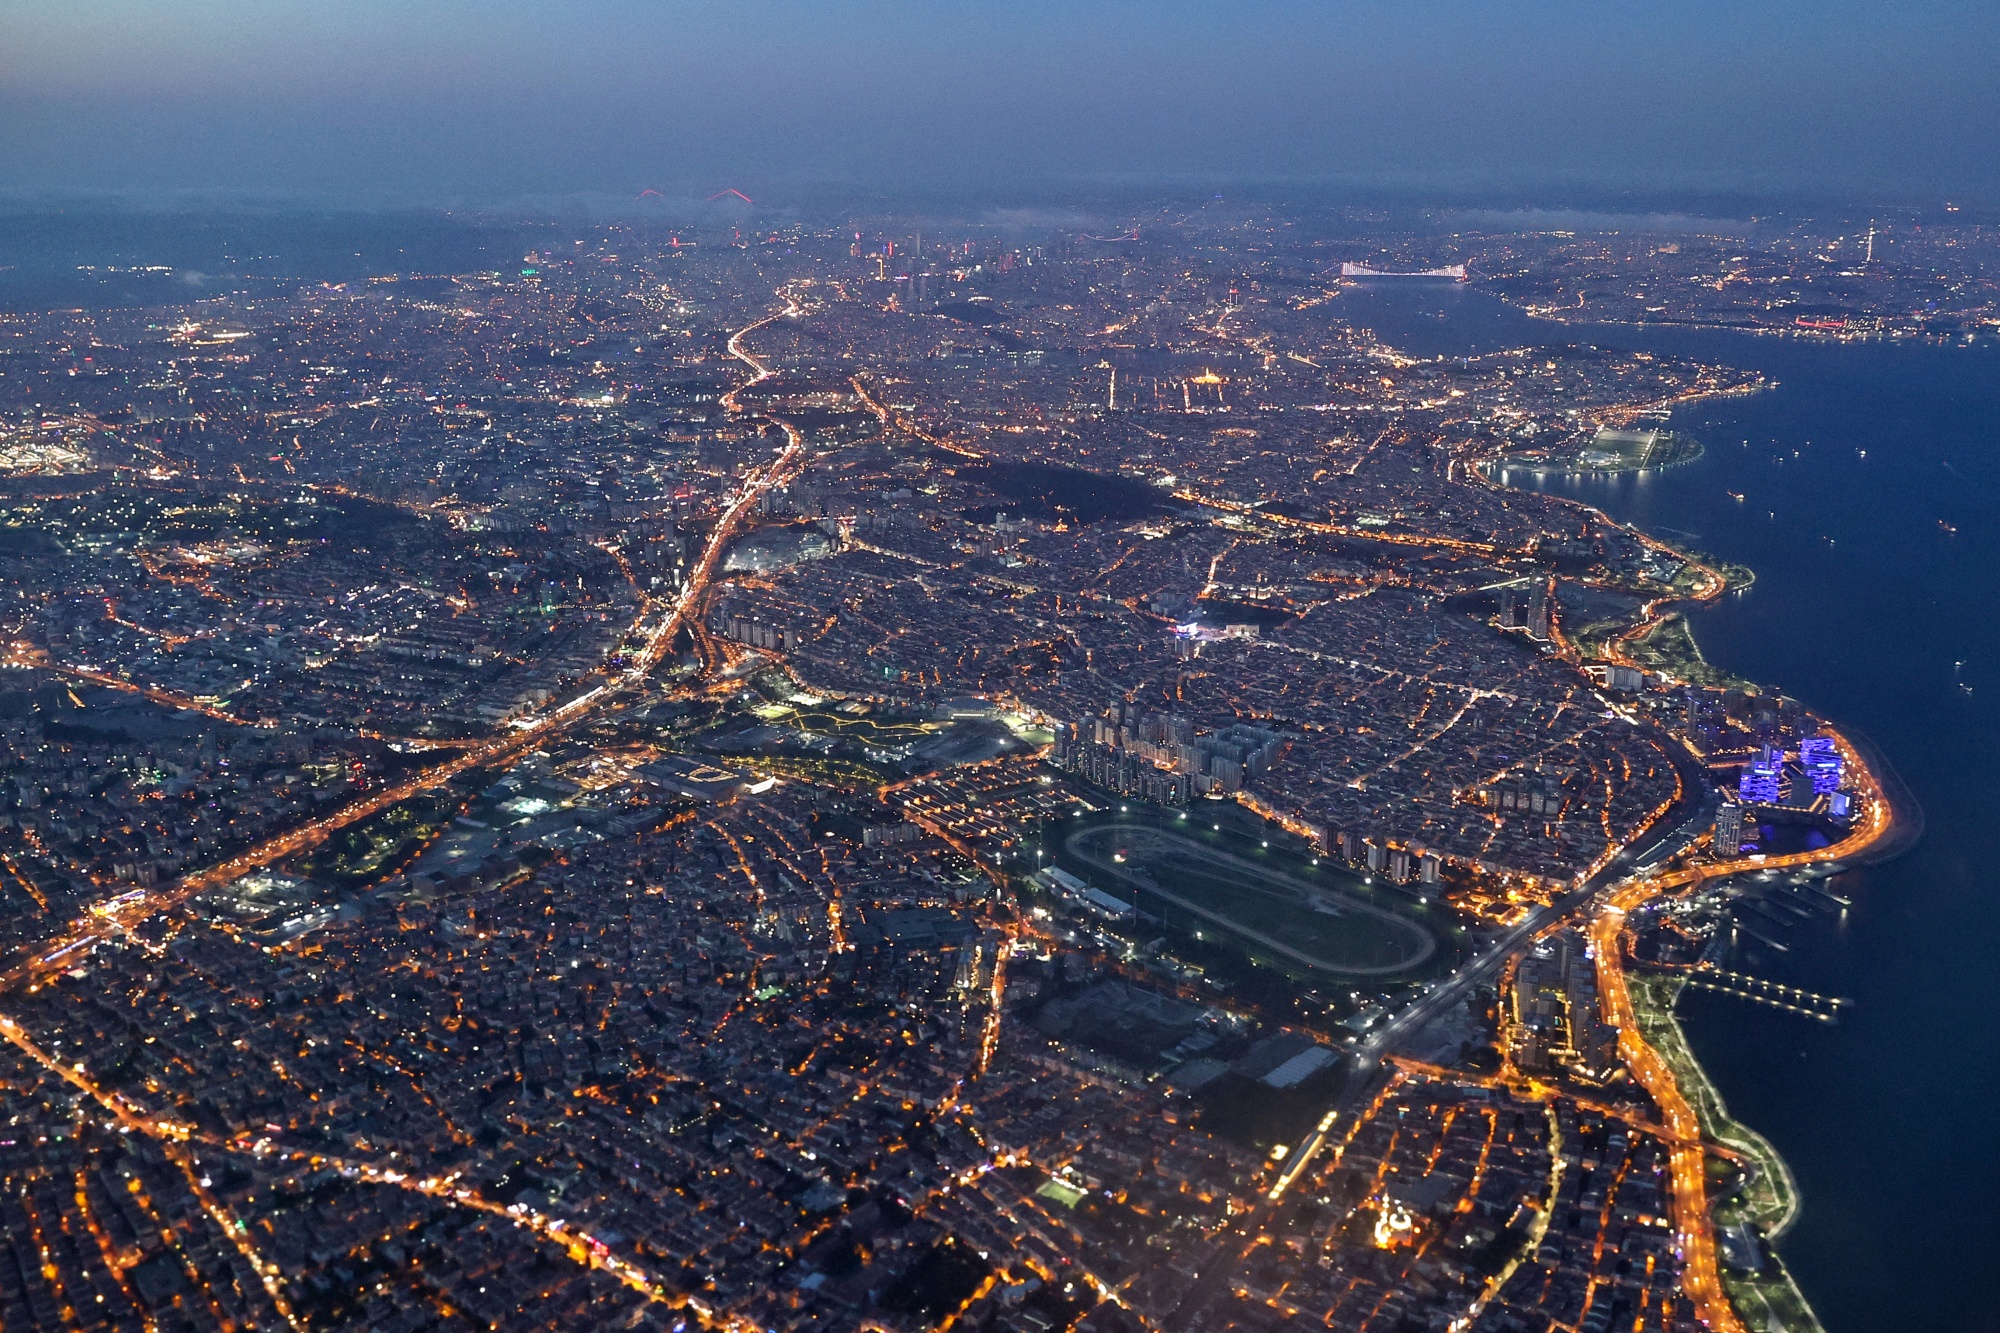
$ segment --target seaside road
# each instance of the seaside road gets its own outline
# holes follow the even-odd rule
[[[1323,1118],[1292,1154],[1270,1197],[1277,1199],[1298,1178],[1324,1145],[1341,1114],[1377,1084],[1378,1068],[1403,1042],[1464,1000],[1474,987],[1489,979],[1540,935],[1577,917],[1596,897],[1622,866],[1642,854],[1640,848],[1656,848],[1708,813],[1702,803],[1688,799],[1655,824],[1652,830],[1567,895],[1532,911],[1448,977],[1434,984],[1353,1050],[1354,1074]]]

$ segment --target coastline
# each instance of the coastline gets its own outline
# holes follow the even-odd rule
[[[1802,511],[1770,529],[1760,509],[1754,527],[1721,498],[1778,475],[1724,450],[1712,450],[1703,468],[1645,489],[1513,475],[1511,483],[1606,515],[1634,530],[1673,523],[1657,540],[1729,553],[1756,566],[1760,586],[1782,586],[1783,602],[1763,610],[1697,595],[1678,602],[1711,662],[1753,683],[1782,682],[1858,754],[1894,815],[1880,837],[1822,862],[1816,874],[1860,869],[1879,894],[1875,910],[1792,957],[1803,985],[1851,966],[1882,994],[1858,991],[1874,1019],[1828,1039],[1849,1058],[1877,1061],[1903,1053],[1903,1032],[1936,993],[1977,1004],[1965,977],[1991,949],[1991,917],[1960,928],[1947,977],[1905,958],[1907,915],[1887,892],[1918,895],[1929,912],[1966,902],[1978,870],[1918,844],[1932,819],[1957,818],[1947,842],[1966,841],[1967,799],[1925,810],[1941,796],[1911,791],[1946,761],[1968,775],[1988,769],[1989,700],[1937,699],[1931,686],[1976,646],[1992,662],[1991,629],[1916,632],[1903,621],[1899,593],[1933,575],[1955,590],[1970,580],[1976,607],[1988,599],[1960,537],[1943,546],[1895,539],[1965,500],[1956,472],[1935,470],[1990,437],[1990,351],[1978,359],[1889,346],[1933,339],[1870,338],[1872,349],[1827,346],[1855,340],[1806,335],[1769,351],[1728,335],[1772,330],[1715,328],[1710,337],[1632,343],[1764,370],[1797,392],[1782,401],[1724,407],[1710,427],[1796,447],[1830,445],[1780,474],[1788,487],[1800,476],[1829,506],[1807,529]],[[1942,1196],[1963,1202],[1977,1195],[1955,1164],[1985,1149],[1954,1074],[1948,1036],[1927,1046],[1924,1078],[1955,1081],[1925,1098],[1943,1117],[1934,1134],[1903,1138],[1903,1121],[1870,1097],[1846,1100],[1838,1073],[1813,1079],[1810,1094],[1757,1059],[1789,1035],[1753,1021],[1743,1029],[1703,1005],[1685,1028],[1716,1063],[1704,1073],[1774,1132],[1814,1193],[1783,1241],[1784,1258],[1831,1326],[1890,1327],[1904,1310],[1898,1270],[1922,1274],[1960,1327],[1988,1307],[1975,1288],[1961,1282],[1975,1245],[1958,1234],[1930,1245],[1888,1218]],[[1824,583],[1832,546],[1806,545],[1823,531],[1839,538],[1840,569],[1851,572],[1849,551],[1867,551],[1867,577],[1830,606]],[[1881,405],[1915,386],[1933,389],[1944,406],[1922,414],[1920,433],[1895,435],[1904,418]],[[1878,1189],[1846,1171],[1856,1136],[1895,1178]],[[1885,655],[1922,679],[1884,697],[1872,660]],[[1849,1265],[1842,1253],[1857,1233],[1870,1235],[1881,1257]],[[1796,664],[1764,637],[1767,618],[1778,639],[1810,645]],[[1900,471],[1873,474],[1879,439],[1914,442],[1881,454]],[[1992,1015],[1974,1010],[1956,1031],[1990,1033]],[[1834,635],[1801,634],[1806,611],[1819,626],[1855,621]],[[1957,406],[1961,401],[1989,406],[1983,424]],[[1763,1317],[1753,1299],[1744,1321],[1755,1329]],[[1714,617],[1695,613],[1703,602],[1727,608]]]
[[[1719,1092],[1687,1044],[1672,1009],[1682,983],[1676,982],[1662,1003],[1653,978],[1627,978],[1622,950],[1628,914],[1665,896],[1686,894],[1708,880],[1742,872],[1850,860],[1885,860],[1907,849],[1922,834],[1923,813],[1886,759],[1865,736],[1821,718],[1825,730],[1834,736],[1864,799],[1862,819],[1841,842],[1811,852],[1698,866],[1628,880],[1609,888],[1586,928],[1597,964],[1600,1008],[1606,1022],[1618,1031],[1619,1050],[1636,1084],[1652,1097],[1666,1123],[1681,1139],[1669,1148],[1674,1219],[1683,1255],[1683,1284],[1706,1325],[1720,1333],[1751,1333],[1750,1312],[1762,1315],[1758,1326],[1824,1333],[1823,1327],[1772,1244],[1797,1220],[1802,1206],[1791,1170],[1767,1139],[1729,1116]],[[1683,551],[1581,500],[1576,506],[1687,562],[1702,581],[1679,596],[1665,596],[1643,607],[1638,622],[1614,641],[1614,660],[1682,676],[1692,664],[1707,684],[1753,686],[1713,667],[1701,652],[1686,613],[1754,582],[1754,571]],[[1749,1225],[1762,1235],[1763,1274],[1750,1274],[1718,1265],[1717,1248],[1726,1226]],[[1751,1168],[1724,1193],[1711,1188],[1709,1162],[1716,1149]],[[1683,646],[1674,664],[1638,660],[1628,649],[1661,633]],[[1488,484],[1502,486],[1497,465],[1474,470]]]
[[[1729,1115],[1719,1091],[1691,1051],[1673,1011],[1684,980],[1628,975],[1623,956],[1629,914],[1664,897],[1685,895],[1710,879],[1740,872],[1855,859],[1886,859],[1908,848],[1922,833],[1922,812],[1873,742],[1821,718],[1846,759],[1863,802],[1861,819],[1842,841],[1821,849],[1778,857],[1731,861],[1636,877],[1610,889],[1589,924],[1604,1020],[1618,1031],[1619,1049],[1636,1083],[1654,1100],[1666,1124],[1682,1137],[1670,1150],[1674,1216],[1683,1251],[1683,1281],[1705,1323],[1723,1333],[1749,1333],[1753,1311],[1765,1326],[1825,1332],[1774,1245],[1799,1217],[1801,1203],[1792,1171],[1768,1140]],[[1619,644],[1624,649],[1664,631],[1677,636],[1692,662],[1721,678],[1702,655],[1684,611],[1719,598],[1732,580],[1703,561],[1691,560],[1709,580],[1690,596],[1653,602]],[[1719,1191],[1710,1173],[1716,1149],[1739,1164],[1740,1176]],[[1728,1268],[1717,1262],[1718,1249],[1731,1251]],[[1649,542],[1658,540],[1624,524]]]
[[[1826,343],[1849,343],[1875,341],[1894,341],[1931,336],[1917,331],[1884,328],[1864,329],[1829,329],[1755,323],[1728,323],[1689,319],[1633,319],[1598,313],[1581,320],[1566,317],[1568,312],[1584,308],[1579,306],[1552,307],[1520,303],[1498,294],[1488,293],[1527,319],[1571,327],[1597,325],[1623,328],[1684,330],[1741,334],[1763,337],[1786,337]]]
[[[1749,1333],[1734,1293],[1745,1284],[1725,1275],[1715,1260],[1722,1201],[1711,1193],[1707,1160],[1711,1143],[1720,1143],[1703,1111],[1711,1112],[1714,1124],[1740,1129],[1744,1156],[1765,1161],[1766,1184],[1773,1194],[1769,1207],[1787,1227],[1797,1217],[1796,1186],[1782,1160],[1765,1139],[1728,1118],[1718,1092],[1687,1046],[1672,1014],[1643,1016],[1635,992],[1651,1000],[1650,983],[1629,981],[1622,953],[1628,914],[1663,897],[1685,893],[1708,880],[1753,870],[1768,870],[1859,858],[1890,839],[1898,813],[1879,776],[1845,733],[1827,723],[1864,797],[1862,820],[1844,840],[1825,848],[1782,856],[1715,863],[1627,881],[1607,896],[1589,927],[1599,979],[1600,1002],[1606,1023],[1618,1030],[1619,1049],[1637,1084],[1651,1097],[1680,1139],[1670,1150],[1675,1219],[1684,1253],[1684,1284],[1710,1327],[1729,1333]],[[1754,1289],[1769,1315],[1775,1303],[1793,1306],[1818,1329],[1809,1304],[1771,1251],[1784,1284]],[[1890,854],[1909,844],[1898,837]]]
[[[1640,668],[1675,677],[1686,683],[1705,687],[1738,688],[1755,684],[1733,676],[1714,667],[1700,650],[1684,611],[1670,610],[1653,623],[1613,641],[1625,659]]]
[[[1822,718],[1828,728],[1840,736],[1859,758],[1893,812],[1893,821],[1882,837],[1868,847],[1858,860],[1866,865],[1890,860],[1909,850],[1922,838],[1927,826],[1923,808],[1893,765],[1866,733],[1848,724]]]
[[[1762,1314],[1765,1328],[1773,1321],[1795,1333],[1826,1333],[1814,1310],[1784,1263],[1775,1246],[1801,1215],[1802,1200],[1795,1177],[1777,1149],[1758,1132],[1731,1116],[1721,1094],[1688,1045],[1674,1009],[1686,979],[1673,976],[1657,975],[1632,979],[1633,1011],[1643,1040],[1661,1054],[1698,1118],[1703,1136],[1736,1156],[1737,1182],[1714,1198],[1710,1224],[1719,1232],[1738,1226],[1752,1229],[1765,1243],[1758,1246],[1762,1271],[1724,1270],[1720,1278],[1738,1315],[1751,1322],[1753,1310]]]
[[[1483,461],[1475,465],[1495,484],[1506,485],[1495,474],[1511,470],[1530,471],[1538,474],[1578,478],[1605,478],[1662,472],[1696,463],[1706,454],[1706,447],[1698,441],[1687,440],[1693,452],[1663,462],[1639,464],[1615,464],[1589,467],[1508,456]],[[1719,392],[1698,397],[1728,396]]]

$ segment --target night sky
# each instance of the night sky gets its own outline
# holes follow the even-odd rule
[[[2000,190],[2000,5],[1990,3],[1617,2],[1143,3],[570,0],[0,0],[0,187],[14,191],[262,191],[307,198],[420,201],[591,192],[846,184],[893,191],[964,187],[1026,196],[1054,181],[1179,185],[1363,180],[1430,190],[1572,187],[1995,199]]]

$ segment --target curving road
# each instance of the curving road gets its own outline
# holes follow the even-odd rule
[[[1631,912],[1664,896],[1694,889],[1707,880],[1758,870],[1781,869],[1844,860],[1881,846],[1898,824],[1882,782],[1847,738],[1830,728],[1858,791],[1862,816],[1845,839],[1826,848],[1781,856],[1750,858],[1625,879],[1604,890],[1609,868],[1564,898],[1530,915],[1478,956],[1386,1024],[1355,1052],[1358,1068],[1369,1071],[1399,1044],[1462,998],[1472,985],[1493,973],[1540,936],[1572,924],[1579,913],[1598,903],[1585,927],[1598,970],[1601,1011],[1605,1021],[1617,1029],[1620,1057],[1659,1109],[1668,1149],[1672,1207],[1683,1269],[1682,1283],[1704,1325],[1718,1333],[1748,1333],[1727,1295],[1718,1269],[1705,1166],[1711,1147],[1704,1142],[1699,1118],[1681,1091],[1670,1068],[1639,1031],[1623,969],[1621,937]],[[1289,1157],[1268,1198],[1279,1200],[1333,1135],[1344,1102],[1336,1105]],[[1352,1082],[1352,1096],[1374,1083],[1370,1078]]]
[[[1785,868],[1851,858],[1881,843],[1895,825],[1895,814],[1877,778],[1847,739],[1833,733],[1862,797],[1863,816],[1846,838],[1828,848],[1781,856],[1737,860],[1628,881],[1614,890],[1588,927],[1599,978],[1600,1003],[1605,1021],[1618,1029],[1620,1054],[1636,1080],[1654,1100],[1674,1138],[1668,1142],[1675,1225],[1682,1250],[1683,1283],[1704,1323],[1720,1333],[1744,1333],[1745,1328],[1726,1295],[1717,1267],[1705,1172],[1706,1149],[1690,1146],[1701,1141],[1700,1119],[1683,1095],[1667,1062],[1645,1041],[1638,1028],[1622,966],[1621,936],[1630,912],[1665,895],[1692,889],[1706,880],[1761,869]]]

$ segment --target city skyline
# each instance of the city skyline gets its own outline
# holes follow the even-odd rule
[[[1992,795],[2000,779],[2000,199],[2000,10],[1965,4],[1520,4],[952,5],[924,2],[89,0],[58,8],[0,0],[0,1044],[0,1328],[99,1333],[1849,1333],[1917,1326],[2000,1333],[1985,1274],[2000,1236],[1993,1103]]]
[[[650,1327],[687,1316],[762,1328],[1328,1327],[1386,1331],[1410,1308],[1496,1330],[1623,1318],[1675,1331],[1816,1318],[1775,1248],[1801,1208],[1775,1148],[1718,1109],[1671,1016],[1683,991],[1840,1026],[1851,998],[1771,977],[1762,950],[1853,899],[1826,876],[1909,846],[1923,818],[1879,755],[1792,695],[1711,665],[1686,625],[1752,588],[1755,571],[1524,482],[1680,476],[1727,443],[1682,422],[1778,391],[1769,374],[1694,355],[1549,339],[1422,354],[1379,325],[1484,301],[1555,330],[1665,324],[1843,346],[1976,341],[2000,308],[1978,223],[1766,224],[1755,234],[1399,227],[1342,209],[1216,207],[1162,200],[1127,226],[765,216],[743,199],[705,225],[517,219],[393,233],[474,265],[443,274],[384,256],[366,277],[311,280],[353,226],[282,214],[217,233],[231,270],[187,283],[173,264],[81,263],[62,282],[90,305],[10,312],[0,451],[9,520],[2,1025],[33,1123],[78,1116],[61,1163],[169,1201],[218,1153],[230,1174],[188,1196],[223,1229],[222,1268],[136,1216],[0,1304],[101,1287],[107,1306],[321,1326],[538,1326],[541,1299]],[[1423,1162],[1397,1166],[1400,1123],[1432,1125]],[[383,1190],[397,1199],[382,1250],[358,1234]],[[213,1058],[177,1013],[256,1058]],[[145,1147],[90,1148],[90,1116]],[[85,1227],[49,1201],[33,1226]]]

